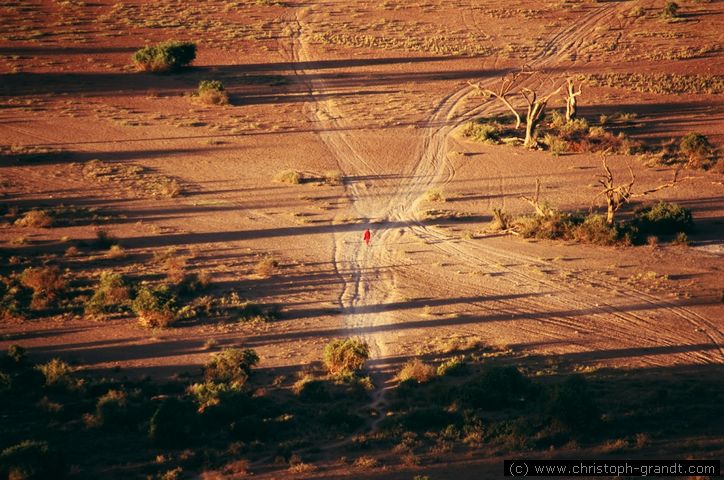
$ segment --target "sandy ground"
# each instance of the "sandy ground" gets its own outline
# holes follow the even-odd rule
[[[201,21],[189,20],[181,26],[145,26],[140,17],[160,22],[169,15],[164,1],[153,11],[139,3],[112,15],[111,2],[100,2],[82,15],[52,2],[28,2],[24,15],[8,18],[0,48],[4,63],[0,77],[0,137],[4,146],[49,148],[51,152],[35,159],[5,152],[0,160],[4,203],[19,207],[62,204],[100,208],[116,216],[102,227],[118,238],[128,255],[118,260],[91,253],[63,260],[63,266],[83,277],[105,267],[142,278],[155,278],[151,254],[173,246],[190,255],[192,267],[210,271],[219,290],[235,287],[255,301],[281,305],[282,319],[256,327],[196,323],[168,330],[148,332],[126,319],[98,323],[79,317],[57,317],[1,325],[0,348],[19,342],[41,357],[63,356],[95,372],[120,366],[129,375],[173,376],[194,369],[209,356],[208,340],[258,349],[263,367],[295,371],[317,360],[328,339],[348,335],[362,337],[372,345],[372,367],[384,384],[400,363],[454,337],[474,337],[491,344],[581,367],[662,367],[721,363],[724,358],[723,253],[724,188],[720,174],[692,170],[684,183],[646,198],[673,200],[692,209],[699,227],[690,247],[669,245],[610,248],[523,239],[484,232],[494,206],[518,213],[530,209],[518,196],[531,194],[539,177],[545,199],[565,210],[591,207],[600,158],[591,154],[562,155],[468,142],[455,132],[473,117],[502,111],[499,105],[476,97],[468,81],[493,86],[503,72],[523,66],[557,75],[564,73],[724,74],[720,51],[708,50],[724,27],[724,14],[718,2],[691,5],[686,22],[667,24],[657,19],[654,2],[636,2],[647,8],[645,17],[630,16],[631,2],[573,3],[566,9],[517,2],[504,9],[494,2],[428,2],[415,6],[361,6],[353,1],[265,7],[208,2],[206,33],[194,68],[177,75],[141,74],[128,70],[129,56],[140,44],[172,37],[200,39]],[[584,86],[580,113],[592,117],[617,111],[638,113],[634,135],[651,142],[701,130],[719,147],[724,141],[724,98],[716,94],[659,94],[626,88]],[[95,158],[143,166],[183,182],[188,193],[176,198],[153,197],[132,186],[96,183],[82,175],[82,163]],[[4,258],[63,252],[71,240],[92,239],[95,225],[45,229],[9,227],[0,230]],[[221,78],[233,96],[231,106],[211,107],[193,103],[187,95],[202,78]],[[650,168],[634,157],[612,156],[609,161],[617,175],[626,175],[626,162],[631,163],[642,191],[669,180],[670,168]],[[343,185],[285,185],[272,180],[279,171],[291,168],[308,173],[343,172]],[[281,267],[271,279],[254,276],[253,265],[266,254],[280,259]],[[434,208],[467,214],[462,221],[427,220],[423,211]],[[462,49],[487,47],[468,56],[439,50],[438,44]],[[430,189],[444,193],[445,203],[425,200]],[[370,247],[361,242],[366,227],[373,231]],[[190,19],[195,7],[183,7],[178,15]]]

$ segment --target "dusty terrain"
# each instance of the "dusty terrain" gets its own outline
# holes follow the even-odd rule
[[[509,146],[479,144],[460,135],[460,127],[473,118],[503,111],[498,103],[477,96],[469,81],[493,86],[503,73],[523,67],[556,75],[585,75],[579,114],[592,119],[617,112],[637,114],[624,128],[632,137],[652,145],[696,130],[720,148],[724,143],[721,36],[724,14],[721,2],[681,2],[682,22],[666,23],[659,18],[660,2],[446,2],[331,2],[152,2],[6,2],[0,9],[0,186],[4,205],[21,210],[62,205],[97,209],[108,218],[48,228],[21,227],[8,223],[0,231],[3,273],[45,261],[60,265],[77,284],[90,284],[104,268],[152,282],[163,274],[153,255],[171,248],[189,259],[189,269],[210,273],[214,291],[238,290],[244,298],[282,309],[278,320],[259,324],[223,324],[196,319],[170,329],[147,330],[126,317],[97,321],[72,312],[0,324],[0,349],[19,342],[37,359],[64,358],[95,374],[119,371],[130,377],[174,378],[197,369],[213,350],[229,346],[252,347],[260,354],[262,370],[291,376],[317,361],[330,338],[360,336],[371,345],[370,371],[377,386],[372,403],[382,411],[399,366],[412,357],[435,354],[441,343],[472,338],[532,362],[580,371],[641,369],[664,372],[720,371],[724,358],[723,250],[724,185],[720,171],[687,170],[681,184],[649,195],[644,201],[671,200],[692,210],[697,226],[688,246],[673,244],[608,247],[522,238],[487,231],[493,207],[528,214],[531,207],[519,196],[531,195],[539,178],[545,200],[563,210],[589,209],[596,198],[599,154],[552,154]],[[199,54],[192,67],[174,75],[139,74],[130,65],[130,55],[141,46],[171,38],[196,40]],[[607,163],[623,178],[631,164],[641,191],[668,181],[673,167],[649,166],[638,156],[611,155]],[[83,171],[88,161],[144,166],[146,179],[99,181]],[[205,78],[221,79],[232,97],[229,106],[207,106],[193,102],[189,94]],[[126,254],[117,258],[81,246],[78,256],[62,256],[69,246],[93,240],[99,227],[117,239]],[[277,173],[290,168],[316,177],[330,171],[342,172],[340,185],[314,181],[291,185],[273,181]],[[184,190],[172,199],[153,190],[154,178],[175,179]],[[280,265],[270,277],[255,273],[254,264],[271,255]],[[682,80],[676,91],[666,91],[660,73]],[[702,77],[720,82],[710,94],[696,89]],[[361,239],[366,228],[373,232],[369,247]],[[561,109],[561,97],[554,97],[548,109]],[[430,478],[448,478],[443,470],[434,469]],[[639,200],[622,210],[625,219]],[[445,198],[431,201],[430,190]]]

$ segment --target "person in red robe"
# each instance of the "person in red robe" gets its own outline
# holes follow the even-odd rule
[[[364,233],[364,237],[363,237],[366,244],[368,246],[371,238],[371,233],[369,229],[366,229]]]

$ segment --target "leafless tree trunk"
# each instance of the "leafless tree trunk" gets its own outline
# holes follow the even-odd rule
[[[536,188],[534,196],[532,198],[527,196],[521,195],[520,198],[524,200],[530,204],[534,208],[537,215],[541,217],[547,217],[554,213],[552,209],[545,204],[540,202],[539,198],[540,194],[541,186],[540,178],[536,178]]]
[[[627,164],[631,178],[630,182],[625,185],[615,185],[613,174],[609,168],[604,157],[602,160],[603,168],[605,173],[599,176],[598,182],[605,188],[599,195],[605,196],[607,204],[607,215],[606,220],[609,225],[614,224],[615,214],[630,198],[632,194],[632,189],[636,179],[631,167]]]
[[[545,109],[550,98],[561,90],[560,86],[558,89],[539,99],[536,92],[528,88],[521,89],[521,94],[525,99],[528,104],[526,120],[526,134],[524,142],[524,146],[529,148],[534,147],[537,143],[535,138],[537,126],[544,117]]]
[[[482,94],[489,98],[495,97],[502,102],[514,116],[516,120],[515,129],[520,128],[521,118],[515,107],[510,102],[507,97],[521,76],[526,74],[530,75],[530,72],[522,71],[506,75],[501,78],[500,84],[498,90],[485,89],[481,88],[479,83],[477,84],[468,83],[477,89]]]
[[[598,181],[604,188],[597,196],[601,195],[606,198],[607,208],[606,222],[610,225],[614,224],[616,212],[626,203],[632,198],[645,196],[663,189],[675,186],[679,180],[678,177],[680,169],[676,169],[671,182],[664,184],[637,194],[632,193],[636,178],[629,164],[627,165],[630,175],[630,179],[629,184],[615,185],[614,177],[606,162],[605,157],[602,160],[604,174],[600,175]]]
[[[570,122],[576,118],[577,112],[577,101],[576,97],[581,94],[581,89],[580,85],[577,92],[575,91],[574,82],[573,78],[569,77],[567,79],[566,108],[566,121]]]

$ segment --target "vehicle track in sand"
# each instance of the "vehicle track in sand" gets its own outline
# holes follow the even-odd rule
[[[719,363],[724,353],[722,331],[716,323],[687,308],[619,283],[567,270],[560,265],[493,247],[485,242],[461,240],[423,222],[418,208],[427,191],[448,184],[455,176],[454,167],[447,157],[449,139],[454,130],[477,115],[496,112],[498,106],[488,103],[471,108],[465,105],[474,88],[466,85],[451,92],[440,101],[427,122],[413,163],[404,166],[402,179],[381,180],[370,186],[360,182],[344,183],[345,192],[356,215],[367,223],[375,222],[372,247],[365,247],[360,237],[358,225],[352,228],[341,223],[335,237],[334,264],[345,284],[338,300],[344,314],[345,328],[351,335],[362,337],[370,344],[378,381],[390,380],[379,373],[390,350],[389,331],[406,327],[404,314],[384,307],[399,300],[397,285],[416,275],[424,275],[425,267],[406,265],[395,247],[405,235],[413,235],[447,257],[472,268],[502,275],[484,284],[462,278],[447,278],[446,290],[462,297],[484,299],[465,302],[468,306],[501,318],[517,319],[516,326],[530,338],[560,339],[563,332],[566,341],[582,349],[673,347],[686,343],[694,345],[711,342],[713,348],[676,353],[677,361],[693,363]],[[293,31],[291,44],[285,47],[289,57],[297,66],[296,73],[312,100],[307,105],[307,115],[315,130],[345,176],[379,175],[382,170],[372,159],[362,143],[354,139],[354,130],[330,96],[321,97],[318,92],[329,92],[325,81],[308,75],[307,70],[314,70],[315,58],[310,50],[309,7],[295,12],[289,20]],[[527,64],[540,71],[558,65],[564,57],[573,58],[580,47],[595,34],[596,28],[609,24],[624,5],[609,4],[589,10],[575,22],[559,30]],[[687,323],[690,328],[684,328],[672,321],[661,323],[647,315],[647,310],[655,310]],[[569,280],[562,282],[532,274],[531,267],[547,269]],[[646,357],[640,363],[654,366],[660,363],[656,357]],[[374,399],[378,405],[382,400],[384,389],[379,388]],[[381,188],[394,190],[390,196],[377,194]],[[486,79],[482,85],[493,84],[496,79]],[[495,56],[485,62],[496,62]],[[580,319],[585,311],[585,323]]]
[[[453,179],[454,172],[447,158],[447,139],[455,129],[476,115],[493,113],[496,105],[457,113],[471,87],[464,87],[445,98],[433,114],[418,165],[412,177],[417,183],[402,189],[401,195],[411,202],[398,202],[405,209],[396,213],[396,219],[414,219],[415,223],[410,230],[435,248],[469,266],[488,269],[507,264],[524,264],[523,268],[506,267],[506,273],[516,279],[512,289],[519,292],[527,285],[532,292],[538,291],[535,286],[545,286],[549,291],[544,303],[517,298],[516,306],[527,306],[539,312],[542,317],[547,314],[539,333],[546,334],[546,328],[564,326],[577,329],[588,328],[590,335],[602,335],[616,345],[646,346],[652,343],[650,337],[655,331],[657,345],[678,345],[684,340],[694,343],[708,340],[715,347],[708,351],[693,351],[682,355],[692,362],[720,362],[724,353],[721,330],[715,323],[688,309],[647,293],[623,285],[598,278],[594,280],[578,275],[570,282],[563,284],[536,277],[527,272],[530,265],[561,271],[557,265],[494,248],[484,243],[459,240],[439,230],[425,225],[419,216],[417,205],[422,198],[421,192],[443,185]],[[610,5],[593,11],[583,19],[557,33],[528,65],[534,69],[542,69],[552,66],[564,55],[574,53],[599,26],[615,19],[618,6]],[[692,329],[669,328],[629,309],[633,300],[642,311],[646,305],[652,310],[664,310],[671,315],[688,323]],[[586,318],[591,324],[584,326],[574,319],[557,318],[550,306],[559,305],[562,312],[571,307],[583,312],[593,306],[596,312]],[[580,285],[585,284],[596,293],[582,294]],[[495,289],[490,293],[499,294],[510,289]],[[443,115],[448,120],[439,128]],[[421,193],[411,200],[412,192]],[[618,292],[615,296],[606,292]],[[657,364],[650,360],[645,363]]]

